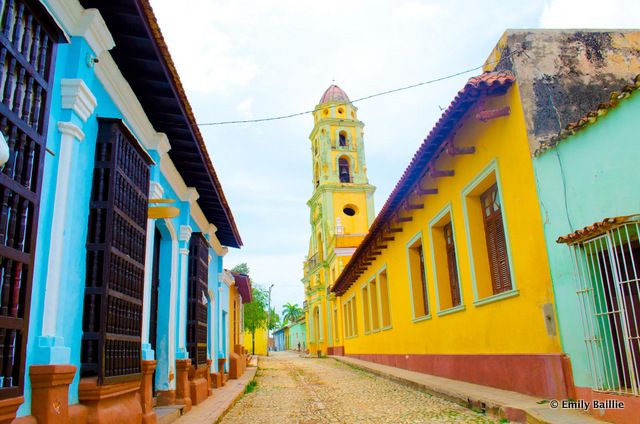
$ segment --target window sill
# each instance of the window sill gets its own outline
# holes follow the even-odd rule
[[[476,300],[473,302],[474,306],[480,306],[498,301],[509,298],[514,297],[519,295],[519,290],[515,289],[517,290],[512,290],[501,293],[487,297],[482,299]]]
[[[411,321],[414,323],[417,323],[431,319],[431,315],[429,314],[430,315],[426,315],[415,318]]]
[[[384,331],[391,330],[393,328],[392,325],[388,325],[390,326],[381,327],[383,328],[380,330]]]
[[[354,339],[358,337],[357,333],[356,335],[345,337],[345,341],[346,340]]]
[[[372,330],[372,333],[376,333],[380,332],[380,329],[379,328],[377,329]]]
[[[460,311],[464,311],[466,309],[465,305],[462,304],[457,306],[445,309],[437,312],[437,316],[443,316],[455,313]]]

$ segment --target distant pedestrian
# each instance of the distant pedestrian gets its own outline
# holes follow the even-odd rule
[[[298,349],[296,350],[300,351],[301,346],[299,341],[298,344]]]

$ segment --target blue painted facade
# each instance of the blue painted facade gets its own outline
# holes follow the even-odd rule
[[[136,130],[141,124],[128,121],[127,113],[118,107],[119,102],[139,104],[136,98],[115,99],[96,73],[96,66],[89,59],[108,53],[108,47],[103,51],[95,51],[92,45],[101,45],[82,36],[71,36],[68,43],[59,45],[55,65],[53,88],[51,98],[47,142],[34,266],[24,382],[24,400],[16,415],[23,416],[31,414],[32,391],[28,371],[31,365],[72,364],[77,370],[69,391],[69,405],[79,403],[78,389],[80,380],[81,348],[86,267],[86,248],[89,212],[98,128],[98,117],[122,119],[155,163],[150,168],[150,198],[169,199],[180,212],[176,218],[148,219],[147,235],[142,343],[142,360],[157,360],[155,390],[175,390],[176,359],[187,358],[186,343],[188,263],[189,242],[192,232],[202,232],[209,242],[208,310],[208,356],[212,361],[211,373],[217,371],[219,357],[229,358],[229,283],[224,282],[223,257],[227,250],[217,241],[213,225],[203,218],[193,189],[187,188],[181,174],[162,171],[161,164],[172,161],[167,154],[171,141],[155,133],[160,142],[150,143],[148,134]],[[155,229],[160,233],[159,285],[156,350],[149,344],[150,318],[149,297]],[[83,111],[64,102],[63,84],[70,81],[84,88],[95,102],[88,116],[83,116]],[[58,288],[51,286],[51,261],[57,257],[61,278]],[[66,32],[72,34],[74,29],[65,27],[66,17],[53,14]],[[52,11],[60,10],[59,2],[44,1]],[[66,202],[61,205],[59,200],[62,188],[66,193]],[[53,245],[59,246],[58,256],[51,256]],[[61,174],[68,182],[68,187],[62,187],[60,181]],[[76,136],[69,136],[69,127]],[[64,216],[62,221],[56,221],[56,217]],[[123,79],[119,72],[114,78]],[[165,169],[176,169],[172,164]]]
[[[274,346],[274,351],[281,351],[285,350],[285,328],[281,328],[273,332]]]

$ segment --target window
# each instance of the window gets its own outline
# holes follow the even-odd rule
[[[338,322],[339,324],[338,317],[338,310],[337,306],[335,306],[333,311],[334,325],[334,341],[335,343],[339,342],[339,327]]]
[[[408,253],[409,271],[413,304],[414,319],[429,315],[429,311],[427,295],[427,289],[423,248],[421,238],[419,238],[409,245]]]
[[[340,182],[345,183],[350,183],[351,181],[350,168],[349,161],[346,157],[343,157],[339,158],[339,178]]]
[[[0,95],[3,103],[0,115],[2,135],[9,149],[7,162],[0,166],[0,190],[2,201],[2,212],[0,216],[0,279],[2,286],[0,297],[0,399],[22,396],[25,367],[25,356],[29,319],[29,306],[31,297],[34,254],[36,244],[38,215],[45,153],[46,138],[58,31],[50,17],[40,2],[19,0],[10,2],[2,2],[2,57],[0,81]]]
[[[380,323],[378,303],[378,288],[377,281],[375,278],[369,282],[370,305],[371,317],[371,326],[373,331],[378,331],[380,328]]]
[[[364,333],[366,334],[370,333],[371,329],[370,325],[369,294],[368,286],[366,285],[362,287],[362,306],[364,321],[363,319],[364,329]]]
[[[388,284],[387,273],[386,269],[379,273],[378,279],[379,283],[380,298],[381,310],[381,319],[382,329],[387,328],[391,326],[390,308],[389,299],[389,289]]]
[[[193,233],[191,237],[189,248],[188,289],[187,330],[187,349],[194,366],[199,367],[206,366],[207,362],[207,353],[208,311],[206,299],[208,290],[208,257],[209,253],[207,241],[201,233]]]
[[[619,393],[637,395],[640,391],[640,377],[637,372],[640,362],[640,320],[640,264],[639,221],[635,220],[613,227],[602,234],[576,242],[570,246],[576,276],[576,290],[581,310],[581,317],[594,389]]]
[[[498,191],[497,184],[494,184],[480,195],[483,217],[486,242],[492,281],[493,293],[496,294],[511,290],[512,288],[505,234],[502,216],[500,198]]]
[[[343,304],[343,309],[345,338],[357,336],[357,312],[356,305],[355,296],[353,296]]]
[[[460,286],[458,272],[454,232],[451,218],[450,205],[430,222],[434,273],[439,311],[447,310],[461,305]]]
[[[343,147],[347,146],[347,133],[344,131],[340,131],[339,134],[339,146]]]
[[[519,293],[516,287],[510,256],[507,221],[503,207],[503,194],[501,190],[498,167],[496,161],[492,162],[462,190],[466,237],[469,251],[471,278],[474,295],[474,304],[478,306],[495,301],[517,296]]]
[[[120,120],[101,119],[99,124],[94,166],[93,185],[90,201],[89,226],[87,237],[87,260],[81,352],[81,376],[97,376],[99,385],[112,379],[137,378],[141,372],[141,341],[148,197],[150,160]]]

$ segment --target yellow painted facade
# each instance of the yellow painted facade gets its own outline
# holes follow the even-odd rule
[[[243,344],[243,318],[242,299],[235,284],[229,287],[229,311],[230,315],[229,324],[230,346],[231,351],[234,352],[234,346]]]
[[[250,331],[245,331],[243,337],[243,345],[248,352],[253,354],[260,355],[267,355],[267,333],[266,329],[260,328],[255,331],[255,353],[253,350],[253,337]]]
[[[449,155],[444,153],[435,161],[434,169],[455,171],[454,175],[435,178],[427,175],[422,178],[421,188],[437,188],[437,194],[411,195],[409,204],[424,205],[422,209],[402,209],[402,216],[413,220],[394,224],[403,231],[397,232],[354,283],[332,306],[338,325],[335,336],[348,354],[480,354],[561,353],[554,314],[547,315],[554,300],[527,136],[518,88],[515,83],[503,96],[487,97],[482,109],[497,109],[510,106],[510,115],[483,122],[475,118],[478,106],[465,115],[454,139],[456,147],[476,147],[473,154]],[[496,182],[501,202],[510,270],[513,289],[493,295],[482,209],[478,195]],[[443,229],[449,221],[452,225],[459,279],[461,304],[453,308]],[[412,283],[420,269],[414,255],[420,242],[423,250],[429,312],[425,315],[419,292]]]
[[[313,183],[313,193],[309,201],[311,233],[308,255],[304,265],[304,277],[302,281],[305,286],[306,345],[312,354],[327,354],[334,343],[329,289],[367,232],[373,217],[373,193],[375,188],[368,183],[364,153],[363,134],[364,125],[357,117],[357,108],[351,104],[345,93],[336,86],[330,86],[314,113],[314,127],[310,135],[312,155]]]

